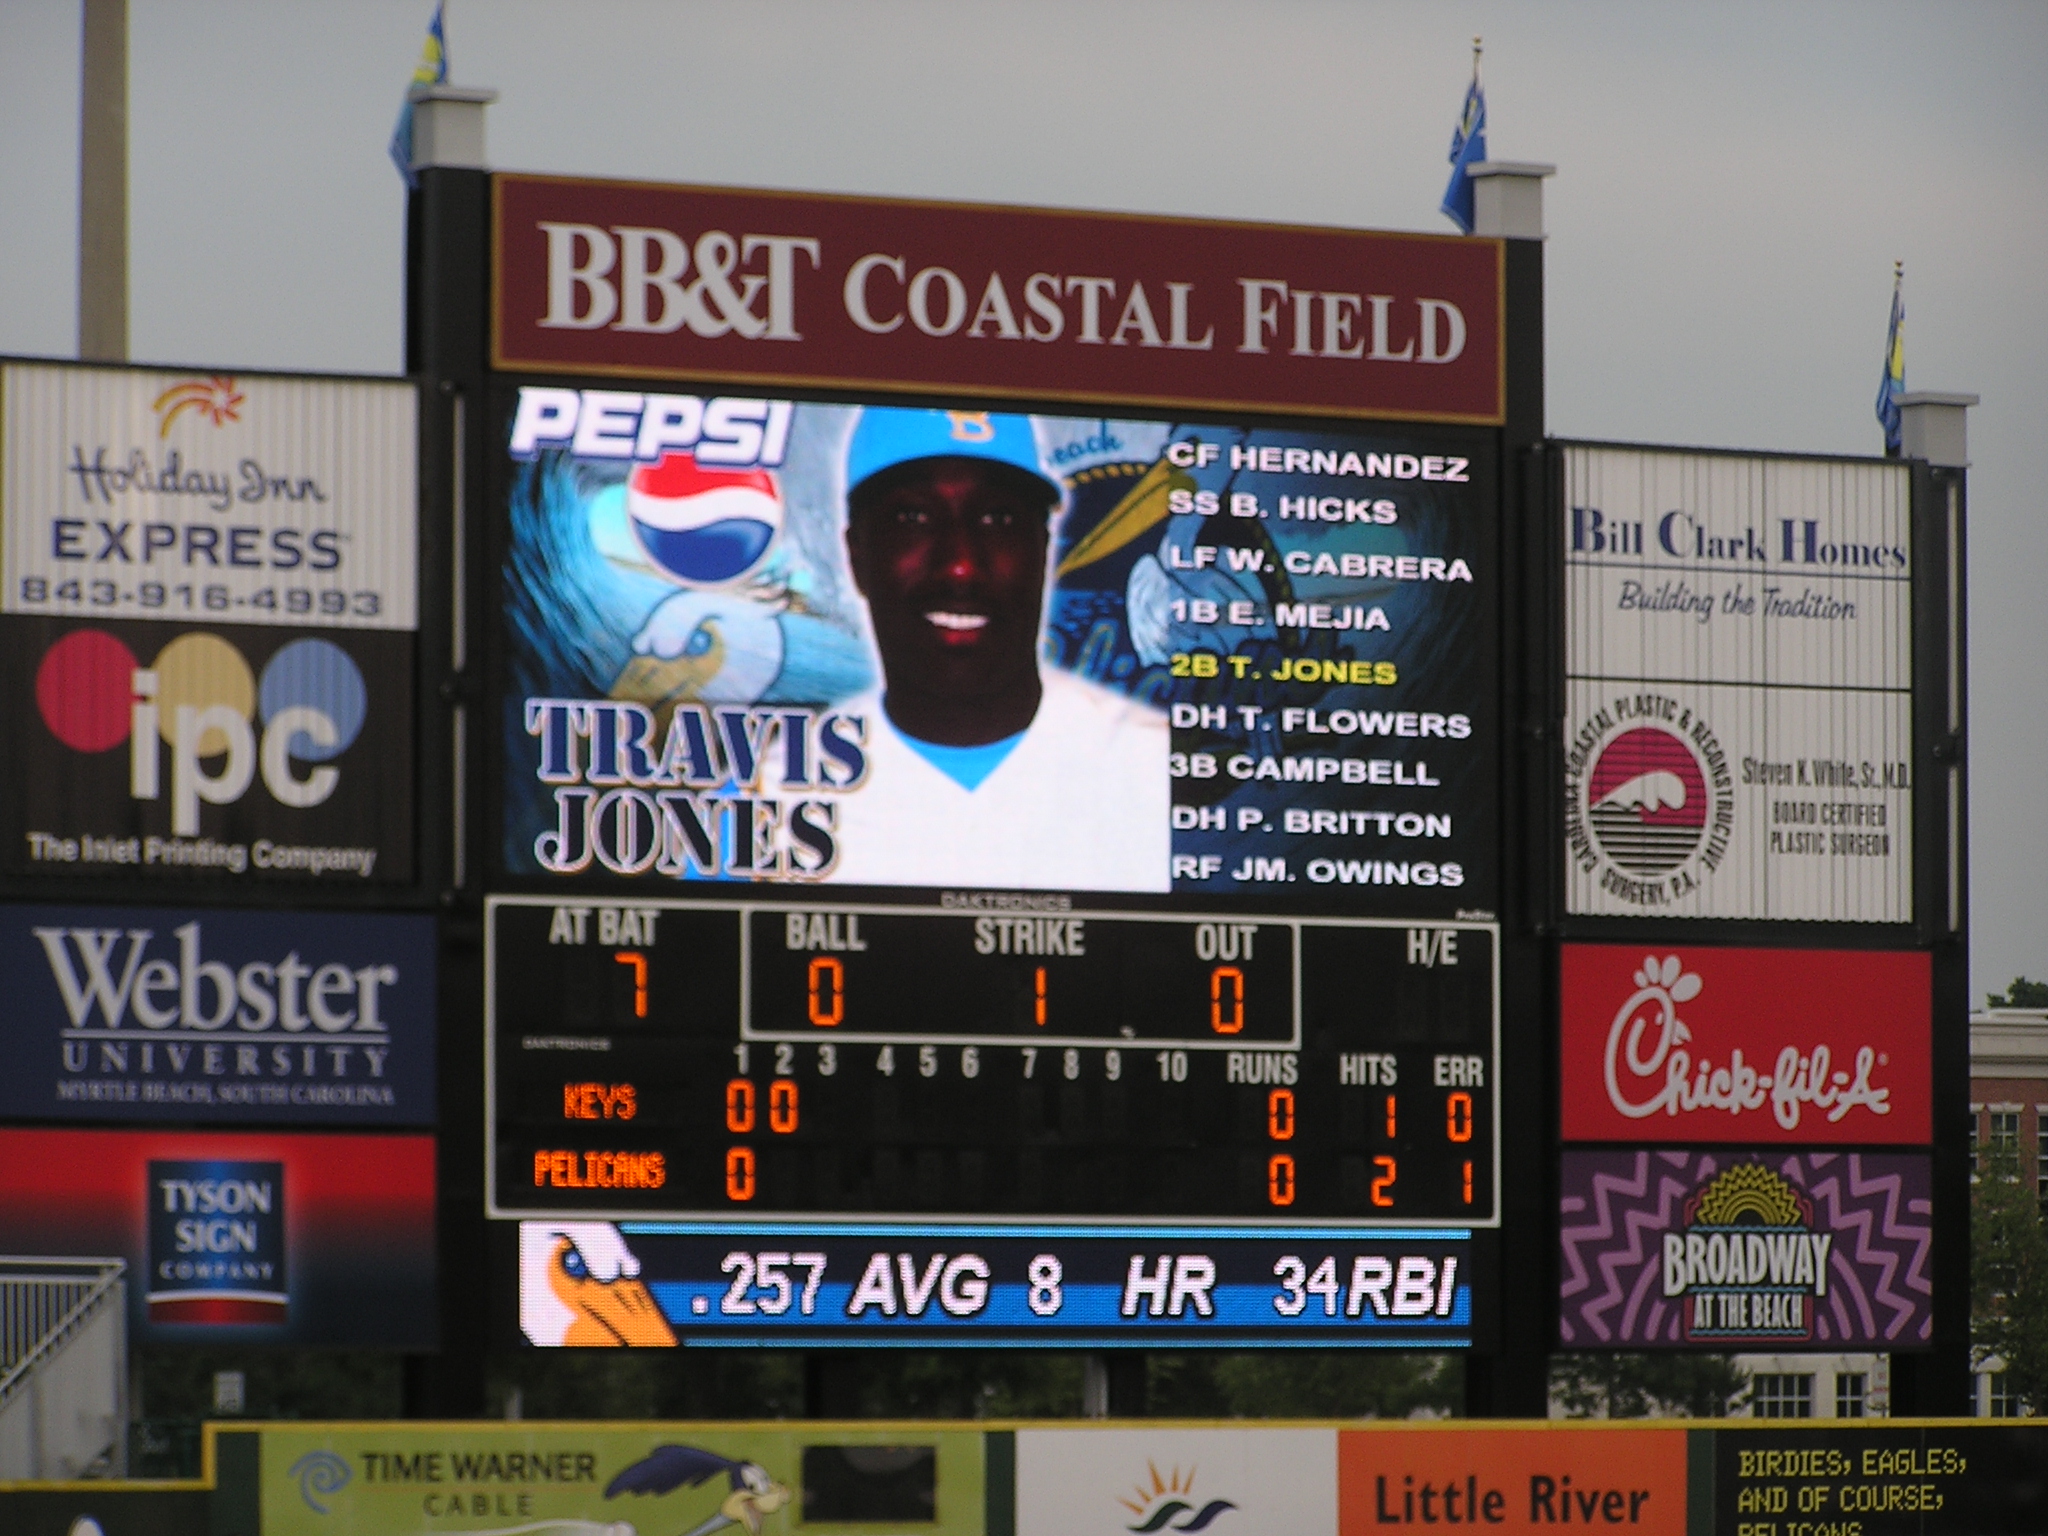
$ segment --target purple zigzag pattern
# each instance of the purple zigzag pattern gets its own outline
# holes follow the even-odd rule
[[[1867,1248],[1868,1213],[1844,1213],[1841,1208],[1839,1178],[1832,1176],[1814,1180],[1795,1155],[1779,1170],[1792,1181],[1806,1185],[1816,1204],[1817,1224],[1835,1230],[1838,1240],[1830,1256],[1832,1279],[1824,1311],[1818,1311],[1815,1328],[1821,1340],[1861,1338],[1875,1339],[1880,1329],[1866,1290],[1865,1277],[1841,1250],[1841,1227],[1855,1224],[1862,1214],[1861,1236]],[[1860,1336],[1852,1326],[1851,1302],[1861,1326]],[[1880,1289],[1889,1285],[1888,1271],[1877,1276]],[[1824,1166],[1823,1159],[1813,1159],[1813,1173]],[[1834,1325],[1834,1334],[1829,1332],[1830,1319]]]
[[[1923,1198],[1915,1201],[1907,1194],[1902,1170],[1865,1180],[1861,1177],[1865,1166],[1872,1161],[1890,1163],[1894,1160],[1851,1156],[1849,1180],[1852,1197],[1879,1196],[1883,1215],[1880,1235],[1892,1244],[1891,1257],[1907,1243],[1913,1244],[1903,1283],[1907,1291],[1916,1292],[1923,1301],[1890,1292],[1889,1281],[1893,1271],[1888,1263],[1885,1285],[1878,1289],[1877,1300],[1895,1309],[1895,1320],[1885,1333],[1888,1339],[1894,1338],[1915,1314],[1920,1314],[1919,1338],[1931,1339],[1932,1282],[1925,1270],[1931,1259],[1931,1202]],[[1901,1209],[1911,1213],[1916,1207],[1930,1219],[1916,1226],[1902,1218]],[[1859,1232],[1858,1261],[1862,1262],[1869,1233]]]
[[[1600,1295],[1577,1304],[1578,1321],[1599,1341],[1608,1342],[1615,1336],[1604,1316],[1618,1305],[1624,1309],[1620,1328],[1625,1335],[1632,1329],[1645,1287],[1657,1277],[1655,1234],[1671,1223],[1673,1207],[1690,1191],[1684,1172],[1688,1154],[1638,1152],[1616,1156],[1630,1160],[1630,1173],[1595,1171],[1590,1182],[1595,1219],[1575,1225],[1560,1222],[1565,1274],[1559,1299],[1567,1305],[1559,1323],[1563,1342],[1571,1343],[1577,1338],[1569,1299],[1590,1290],[1593,1284],[1582,1248],[1590,1251],[1605,1283]],[[1655,1209],[1628,1207],[1650,1196],[1652,1157],[1673,1166],[1674,1173],[1657,1178]],[[1587,1199],[1567,1195],[1561,1204],[1561,1215],[1574,1215],[1586,1210]],[[1660,1301],[1653,1304],[1651,1326],[1654,1331],[1663,1309]],[[1599,1252],[1620,1238],[1626,1245],[1613,1251]],[[1632,1269],[1637,1271],[1632,1285],[1623,1278]],[[1646,1252],[1644,1233],[1654,1234]]]
[[[1658,1211],[1631,1211],[1625,1216],[1632,1252],[1648,1252],[1639,1262],[1618,1330],[1623,1338],[1637,1336],[1636,1323],[1646,1296],[1651,1304],[1643,1332],[1654,1339],[1663,1320],[1665,1307],[1661,1292],[1661,1235],[1673,1222],[1672,1212],[1681,1207],[1692,1186],[1692,1181],[1676,1173],[1660,1179]],[[1613,1284],[1625,1264],[1619,1255],[1603,1258],[1599,1263]],[[1675,1341],[1681,1328],[1681,1311],[1673,1307],[1667,1336]]]
[[[1864,1339],[1895,1340],[1918,1317],[1920,1338],[1931,1336],[1930,1283],[1924,1272],[1931,1243],[1931,1226],[1911,1224],[1901,1218],[1901,1207],[1913,1204],[1906,1190],[1905,1160],[1896,1156],[1850,1154],[1845,1168],[1813,1182],[1809,1190],[1823,1209],[1824,1224],[1839,1234],[1854,1233],[1854,1255],[1845,1253],[1839,1240],[1831,1256],[1836,1292],[1846,1281],[1849,1296],[1855,1301]],[[1839,1294],[1830,1294],[1836,1321],[1845,1339],[1854,1336]],[[1919,1293],[1919,1299],[1893,1289],[1904,1260],[1906,1290]],[[1813,1155],[1807,1160],[1816,1171],[1836,1158]],[[1892,1315],[1882,1322],[1872,1311],[1872,1298]],[[1783,1171],[1796,1179],[1799,1173],[1789,1166]]]
[[[1683,1199],[1732,1157],[1727,1153],[1637,1152],[1566,1153],[1568,1184],[1559,1211],[1564,1278],[1560,1288],[1560,1330],[1562,1342],[1623,1342],[1682,1342],[1682,1311],[1660,1296],[1661,1236],[1678,1225]],[[1839,1234],[1831,1254],[1829,1295],[1815,1322],[1819,1340],[1842,1343],[1895,1341],[1910,1328],[1923,1341],[1931,1336],[1930,1230],[1924,1155],[1816,1153],[1773,1156],[1777,1171],[1805,1189],[1815,1202],[1816,1227]]]

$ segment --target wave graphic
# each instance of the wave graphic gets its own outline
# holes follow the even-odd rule
[[[1202,1508],[1192,1520],[1175,1528],[1178,1532],[1193,1533],[1202,1531],[1222,1513],[1237,1508],[1231,1501],[1219,1499],[1211,1501]]]
[[[1160,1506],[1142,1524],[1125,1528],[1139,1536],[1152,1536],[1163,1529],[1170,1529],[1179,1533],[1197,1533],[1202,1531],[1223,1513],[1238,1507],[1228,1500],[1218,1499],[1208,1502],[1189,1520],[1177,1526],[1171,1526],[1170,1522],[1178,1515],[1189,1511],[1194,1507],[1186,1501],[1173,1499]]]

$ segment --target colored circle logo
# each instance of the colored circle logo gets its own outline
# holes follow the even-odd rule
[[[633,532],[649,559],[674,581],[691,586],[720,586],[740,579],[760,565],[782,524],[783,506],[775,477],[764,469],[725,470],[700,467],[692,454],[671,452],[654,464],[636,466],[626,485],[626,505]]]
[[[151,668],[157,678],[158,730],[166,744],[176,745],[180,708],[190,708],[196,715],[214,706],[224,706],[246,721],[255,710],[255,680],[246,661],[234,646],[212,633],[190,632],[175,638],[160,652]],[[192,748],[203,759],[230,750],[227,733],[215,725],[203,731]]]
[[[1674,870],[1698,850],[1707,828],[1709,801],[1705,772],[1691,746],[1676,734],[1656,726],[1640,726],[1621,732],[1604,746],[1590,768],[1587,784],[1588,818],[1601,851],[1619,867],[1640,876],[1658,876]]]
[[[77,752],[100,753],[130,740],[137,701],[154,703],[157,733],[165,744],[176,748],[181,708],[191,720],[222,706],[244,721],[260,715],[264,728],[283,725],[288,732],[287,752],[301,761],[322,762],[340,756],[358,737],[367,717],[368,691],[359,667],[343,648],[322,638],[291,640],[270,657],[258,680],[238,648],[218,635],[200,630],[172,638],[145,670],[125,642],[101,629],[80,629],[54,642],[37,667],[35,693],[39,714],[54,737]],[[195,757],[210,758],[233,749],[226,730],[213,723],[189,747]]]
[[[138,663],[126,644],[104,631],[87,629],[72,632],[53,644],[39,663],[34,684],[38,712],[53,736],[73,750],[89,753],[105,752],[127,740],[131,730],[132,679]]]
[[[276,653],[265,666],[258,691],[259,704],[266,727],[275,723],[290,709],[309,709],[326,718],[332,729],[332,741],[322,745],[304,728],[293,732],[288,748],[291,756],[308,761],[327,761],[341,754],[358,736],[367,713],[367,693],[360,671],[348,653],[327,640],[311,638],[291,642]]]

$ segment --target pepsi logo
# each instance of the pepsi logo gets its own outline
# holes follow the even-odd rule
[[[690,587],[718,587],[739,581],[760,567],[782,526],[783,502],[775,475],[763,468],[731,470],[701,466],[690,452],[667,452],[655,463],[635,466],[625,487],[627,511],[633,533],[650,561],[671,579]]]

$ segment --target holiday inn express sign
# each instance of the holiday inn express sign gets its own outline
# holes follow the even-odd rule
[[[1173,407],[1242,408],[1490,424],[1503,419],[1503,244],[1490,240],[501,175],[495,179],[495,363],[500,369],[712,376],[737,381],[1063,399],[1084,376],[1090,400]]]

